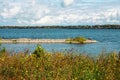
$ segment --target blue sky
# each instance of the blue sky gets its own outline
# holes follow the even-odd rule
[[[0,25],[19,25],[17,26],[23,25],[30,26],[47,25],[93,25],[100,24],[98,25],[105,24],[119,24],[120,22],[120,0],[0,0]]]

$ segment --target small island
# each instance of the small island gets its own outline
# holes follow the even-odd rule
[[[25,38],[11,39],[0,39],[0,43],[73,43],[80,44],[91,43],[95,43],[98,41],[89,39],[82,37],[74,37],[76,38],[62,39],[33,39]]]

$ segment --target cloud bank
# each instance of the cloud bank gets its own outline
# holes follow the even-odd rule
[[[33,26],[42,25],[88,25],[105,24],[119,24],[120,22],[120,4],[119,6],[120,1],[116,0],[103,1],[103,0],[100,1],[96,0],[59,0],[22,0],[0,0],[1,5],[0,6],[0,21],[1,21],[0,25],[29,25]]]

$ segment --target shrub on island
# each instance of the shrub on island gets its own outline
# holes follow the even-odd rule
[[[78,36],[78,37],[66,39],[66,42],[69,43],[78,43],[83,44],[87,39],[83,37]]]

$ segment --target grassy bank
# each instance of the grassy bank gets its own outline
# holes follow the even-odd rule
[[[93,57],[83,54],[76,55],[72,52],[69,51],[65,54],[64,54],[60,52],[56,52],[52,53],[52,54],[44,50],[41,46],[37,46],[37,47],[34,52],[30,55],[27,55],[30,53],[26,51],[26,52],[14,54],[12,55],[4,49],[1,49],[0,54],[0,80],[119,80],[120,78],[120,55],[114,52],[108,53],[109,54],[100,53],[102,54],[96,57]]]

